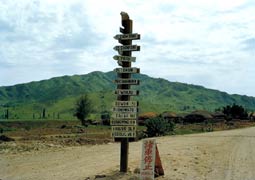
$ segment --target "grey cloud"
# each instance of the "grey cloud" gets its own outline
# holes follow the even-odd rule
[[[70,34],[72,35],[61,35],[61,36],[56,38],[55,41],[54,45],[59,47],[62,48],[72,48],[77,49],[86,48],[86,47],[95,45],[99,39],[94,33],[90,31],[89,27],[85,27],[81,32]]]
[[[34,38],[30,36],[24,34],[14,33],[10,33],[6,34],[6,35],[2,37],[3,41],[13,43],[17,42],[32,41],[34,40]]]
[[[30,23],[47,23],[52,22],[52,23],[56,22],[56,16],[54,14],[50,14],[50,13],[46,15],[39,12],[38,13],[34,13],[30,15],[27,19],[27,22]]]
[[[249,38],[251,39],[247,39],[241,43],[245,46],[244,47],[243,49],[247,51],[249,51],[255,53],[255,38]]]
[[[1,33],[6,32],[12,32],[13,30],[13,26],[12,26],[7,22],[0,19],[0,31]]]
[[[156,45],[174,45],[178,46],[185,45],[190,45],[195,43],[189,40],[182,39],[176,40],[160,40],[155,38],[155,37],[147,35],[145,35],[142,37],[142,41],[149,44]]]
[[[54,41],[53,46],[60,48],[75,49],[82,49],[90,47],[97,45],[99,45],[100,41],[103,41],[103,38],[98,34],[94,31],[92,27],[88,21],[87,17],[83,14],[83,16],[80,14],[76,14],[80,11],[82,11],[80,7],[77,5],[73,5],[70,9],[72,10],[71,13],[68,18],[70,22],[75,21],[75,25],[79,28],[74,28],[72,27],[72,23],[68,24],[66,28],[71,30],[71,32],[69,33],[63,33],[57,37]]]
[[[68,52],[61,51],[53,52],[53,58],[58,60],[60,63],[61,64],[62,62],[66,62],[71,61],[69,62],[74,62],[78,59],[78,55],[83,52],[80,49],[79,51],[75,50],[70,50],[72,51],[66,51]]]
[[[251,38],[244,41],[244,42],[247,46],[255,48],[255,38]]]

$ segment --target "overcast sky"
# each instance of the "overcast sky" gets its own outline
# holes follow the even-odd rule
[[[133,22],[133,31],[141,35],[141,40],[132,42],[141,46],[141,51],[132,53],[138,60],[132,65],[141,68],[141,73],[154,77],[161,77],[169,80],[199,85],[209,88],[216,89],[230,93],[243,94],[255,97],[255,68],[254,64],[255,46],[255,1],[225,0],[150,0],[143,1],[133,0],[110,0],[104,1],[97,0],[0,0],[0,86],[4,86],[40,80],[63,75],[86,74],[92,71],[99,71],[108,72],[117,67],[117,62],[111,58],[118,53],[112,48],[119,43],[112,37],[119,33],[121,21],[120,11],[127,11]]]

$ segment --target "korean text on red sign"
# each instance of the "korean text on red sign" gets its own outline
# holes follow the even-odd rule
[[[140,179],[143,180],[154,180],[154,176],[155,158],[156,140],[154,139],[144,139],[142,143],[142,155],[141,164]]]

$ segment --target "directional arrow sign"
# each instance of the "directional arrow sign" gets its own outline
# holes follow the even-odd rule
[[[116,101],[112,104],[115,106],[128,107],[129,107],[132,106],[130,107],[138,106],[138,102],[136,101]]]
[[[116,91],[115,89],[115,94],[120,95],[126,95],[135,96],[139,94],[139,91],[137,90],[129,90],[121,89],[117,89]]]
[[[136,125],[136,123],[137,125],[136,120],[111,120],[110,123],[112,125],[121,125],[125,126]]]
[[[117,84],[124,84],[135,85],[139,85],[140,81],[136,79],[116,79],[114,82]]]
[[[117,40],[133,40],[140,39],[140,34],[136,33],[132,34],[118,34],[115,36],[113,37]]]
[[[136,57],[122,56],[121,56],[116,55],[112,58],[119,61],[134,62],[135,62],[136,58]]]
[[[140,73],[140,69],[138,68],[117,68],[113,70],[116,72],[119,73]]]
[[[113,107],[113,111],[116,112],[124,112],[122,113],[132,112],[133,113],[138,112],[138,108],[136,107]]]
[[[125,51],[140,51],[140,46],[134,45],[125,45],[123,46],[115,46],[114,49],[115,50],[120,52]]]
[[[122,119],[120,120],[127,119],[133,119],[131,120],[136,119],[137,119],[137,113],[113,113],[112,116],[113,119]]]

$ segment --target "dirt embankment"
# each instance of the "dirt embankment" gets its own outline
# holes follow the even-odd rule
[[[164,179],[171,180],[248,180],[255,180],[255,127],[251,128],[191,135],[163,137],[157,139],[158,146],[165,173]],[[119,165],[119,158],[120,146],[117,142],[100,145],[91,145],[61,148],[46,150],[33,151],[24,153],[14,154],[6,153],[0,154],[0,179],[5,180],[48,180],[52,179],[57,180],[83,180],[89,177],[94,177],[98,174],[104,174],[108,176],[118,171]],[[131,173],[135,168],[139,167],[141,154],[141,142],[130,143],[129,154],[129,165]],[[110,177],[107,179],[130,179],[131,175],[127,175],[123,177],[119,176],[114,178]]]

